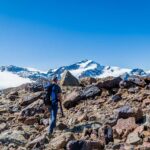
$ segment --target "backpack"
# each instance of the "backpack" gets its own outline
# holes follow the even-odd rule
[[[44,104],[47,106],[51,106],[51,94],[53,85],[51,84],[49,85],[45,87],[44,88],[44,92],[45,90],[43,101],[44,99]]]

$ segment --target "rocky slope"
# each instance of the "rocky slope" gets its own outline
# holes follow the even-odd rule
[[[43,94],[42,81],[34,83],[25,84],[16,88],[12,88],[1,91],[0,96],[0,149],[12,149],[23,150],[27,149],[46,150],[59,150],[63,149],[72,150],[93,150],[112,149],[116,150],[123,149],[127,150],[130,149],[150,149],[150,113],[149,109],[150,101],[150,77],[144,77],[132,76],[125,81],[118,77],[117,78],[111,77],[100,79],[88,78],[84,78],[75,86],[71,86],[72,77],[70,74],[69,77],[62,78],[66,80],[61,82],[61,86],[65,81],[65,86],[62,86],[63,95],[63,105],[65,117],[62,118],[60,112],[58,114],[57,127],[51,139],[48,138],[46,134],[49,121],[49,113],[43,102]],[[66,82],[67,79],[70,83]],[[67,86],[67,84],[71,85]]]

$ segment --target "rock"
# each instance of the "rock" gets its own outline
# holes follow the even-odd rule
[[[0,133],[6,129],[8,128],[6,127],[8,127],[6,123],[1,123],[0,126]]]
[[[128,78],[128,82],[129,81],[139,86],[144,87],[146,84],[146,82],[144,81],[145,80],[140,77],[136,76],[132,76]]]
[[[26,84],[24,87],[26,91],[31,92],[36,92],[43,91],[43,85],[38,83],[38,81],[34,83],[32,83]]]
[[[83,90],[81,92],[77,91],[74,91],[68,95],[67,95],[66,99],[63,104],[66,109],[69,109],[76,106],[80,101],[81,100],[82,100],[90,98],[94,98],[95,96],[100,95],[100,91],[101,92],[99,88],[97,86],[93,85],[92,86],[88,86]]]
[[[117,94],[113,96],[112,97],[110,100],[112,102],[117,102],[121,100],[122,98],[120,94]]]
[[[119,84],[120,88],[128,88],[133,86],[134,84],[132,82],[123,80],[122,81],[121,80]]]
[[[150,99],[145,99],[142,104],[142,107],[148,107],[146,106],[150,105]]]
[[[27,117],[25,121],[24,120],[24,124],[29,125],[35,125],[33,124],[38,123],[38,119],[32,116],[33,117]]]
[[[11,92],[9,95],[8,94],[6,98],[12,100],[10,101],[15,101],[18,97],[19,96],[17,91],[15,91]]]
[[[90,85],[97,82],[98,81],[94,78],[90,77],[85,77],[87,78],[83,78],[79,81],[81,81],[81,84],[85,86]]]
[[[41,119],[41,124],[45,125],[46,126],[50,125],[49,124],[49,119]]]
[[[119,119],[117,123],[118,124],[113,127],[113,128],[116,132],[118,134],[117,137],[119,136],[120,139],[122,135],[122,137],[124,137],[128,135],[130,131],[133,131],[137,126],[135,122],[135,118],[131,117],[127,119]]]
[[[17,145],[24,145],[27,141],[25,138],[25,132],[23,131],[12,130],[8,130],[6,131],[1,133],[0,136],[0,142],[7,145],[11,143],[13,143]]]
[[[88,120],[88,118],[87,114],[84,114],[82,115],[77,118],[78,122],[81,122],[85,120]]]
[[[0,106],[0,114],[3,114],[8,112],[8,110],[7,109],[3,107],[2,109]]]
[[[88,117],[89,119],[87,120],[92,121],[96,121],[97,119],[98,118],[94,115],[92,115]]]
[[[91,127],[93,130],[99,130],[100,127],[101,129],[102,125],[100,123],[96,123],[96,122],[92,124]]]
[[[32,141],[27,144],[27,148],[31,148],[30,149],[34,147],[34,144],[35,146],[38,142],[41,146],[42,145],[46,142],[47,142],[46,135],[41,135],[37,137]]]
[[[69,109],[76,106],[81,99],[80,93],[77,91],[73,91],[73,92],[67,95],[67,97],[66,97],[64,102],[63,103],[64,107],[67,109]]]
[[[96,85],[101,89],[102,88],[110,90],[111,89],[115,88],[119,88],[119,85],[122,80],[120,77],[117,77],[110,80],[108,80],[101,82],[97,83]]]
[[[145,150],[149,150],[150,148],[150,142],[143,142],[142,148]]]
[[[141,134],[144,130],[144,125],[140,125],[142,126],[138,126],[134,131],[134,133],[136,133]]]
[[[61,122],[58,122],[57,125],[56,129],[57,128],[59,130],[64,130],[68,128],[69,127],[65,124]]]
[[[77,119],[75,118],[70,118],[68,122],[68,125],[71,126],[76,124],[77,123]]]
[[[110,126],[106,126],[104,127],[104,131],[105,143],[106,145],[109,144],[109,143],[114,141],[113,136],[113,131],[111,127]]]
[[[131,117],[135,117],[136,121],[140,120],[143,116],[143,113],[141,109],[139,108],[131,108],[130,106],[126,105],[127,106],[123,106],[115,110],[115,111],[118,115],[118,118],[124,118],[125,119]]]
[[[147,86],[147,90],[148,88],[150,91],[150,82]]]
[[[145,121],[143,124],[143,125],[148,126],[150,126],[150,115],[146,114],[145,118],[144,122]]]
[[[94,85],[90,86],[87,86],[83,91],[82,89],[81,95],[82,99],[94,98],[96,96],[100,95],[101,90],[96,86]]]
[[[30,104],[34,102],[39,99],[40,99],[41,95],[42,97],[43,92],[35,92],[37,93],[26,95],[28,96],[24,96],[24,98],[22,100],[21,104],[19,105],[24,106],[25,106]]]
[[[74,137],[72,133],[65,133],[63,134],[62,134],[59,136],[51,140],[50,144],[52,147],[52,148],[57,150],[63,148],[65,148],[67,143],[71,140],[74,140]]]
[[[19,122],[24,123],[24,122],[26,119],[26,117],[19,116],[18,119]]]
[[[21,108],[18,104],[14,104],[16,105],[9,106],[9,112],[12,113],[19,112]]]
[[[40,99],[36,101],[29,105],[23,109],[22,110],[20,114],[22,116],[26,116],[24,117],[29,116],[33,116],[37,113],[41,113],[44,112],[44,108],[43,107],[44,105],[43,100]]]
[[[137,144],[140,144],[142,142],[138,134],[139,133],[133,132],[129,134],[126,141],[127,144],[133,144],[131,145],[135,144],[133,145]]]
[[[104,149],[104,145],[99,141],[92,141],[78,140],[72,140],[74,141],[70,141],[67,145],[67,150],[103,150]]]
[[[139,92],[139,87],[131,87],[133,88],[129,88],[128,91],[129,93],[133,93],[134,94]]]
[[[62,86],[80,86],[80,84],[77,78],[74,77],[70,72],[66,70],[63,75],[60,83]]]

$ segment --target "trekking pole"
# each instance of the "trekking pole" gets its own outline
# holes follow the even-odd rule
[[[62,104],[60,100],[59,99],[60,109],[62,117],[65,117],[63,111]]]

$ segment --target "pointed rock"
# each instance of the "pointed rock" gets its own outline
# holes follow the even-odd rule
[[[64,86],[79,86],[80,84],[77,78],[73,76],[70,72],[66,70],[63,75],[61,81],[61,85]]]

